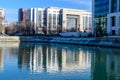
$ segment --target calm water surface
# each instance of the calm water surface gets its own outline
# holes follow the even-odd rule
[[[0,43],[0,80],[120,80],[120,49],[104,48],[85,47],[81,46],[61,44],[57,44],[37,43]]]

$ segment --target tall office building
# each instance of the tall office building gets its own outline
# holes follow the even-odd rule
[[[26,19],[28,19],[26,20],[32,22],[36,25],[34,25],[35,31],[37,34],[42,34],[42,31],[45,30],[46,30],[46,34],[56,34],[60,32],[74,31],[74,32],[78,31],[85,32],[91,32],[91,13],[83,10],[69,9],[65,8],[49,7],[47,8],[33,8],[27,9],[27,18],[25,16],[25,18]],[[23,19],[23,21],[24,16],[22,16],[23,17],[22,19],[21,16],[18,16],[20,17],[19,19],[19,21]],[[20,14],[21,14],[22,10],[20,8],[19,13]]]
[[[102,32],[103,33],[107,33],[109,35],[120,35],[120,0],[93,0],[93,17],[92,21],[93,23],[92,32],[94,33],[98,33]]]
[[[120,35],[120,0],[109,0],[109,13],[107,17],[108,18],[108,22],[107,33],[110,35]]]
[[[107,33],[107,15],[109,12],[109,0],[92,0],[92,10],[93,14],[92,25],[92,31],[93,35],[95,33],[102,35],[100,34],[103,34]]]
[[[4,9],[2,8],[0,8],[0,32],[3,33],[4,33]]]

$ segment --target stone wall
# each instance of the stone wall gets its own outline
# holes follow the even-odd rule
[[[13,42],[19,42],[20,41],[19,37],[15,36],[0,36],[0,40],[1,42],[5,42],[7,41],[10,42],[8,41]]]

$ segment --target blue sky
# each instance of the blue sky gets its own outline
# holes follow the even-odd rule
[[[39,8],[44,7],[42,8],[51,6],[56,7],[67,8],[80,9],[84,10],[91,11],[91,8],[92,0],[0,0],[0,8],[4,8],[5,10],[5,15],[6,19],[8,22],[17,21],[18,17],[18,9],[21,8],[32,8],[36,7]]]

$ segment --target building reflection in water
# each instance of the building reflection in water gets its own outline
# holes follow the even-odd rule
[[[0,47],[0,71],[2,71],[4,67],[4,48]]]
[[[68,72],[75,71],[84,72],[85,70],[91,73],[89,74],[92,80],[120,80],[120,53],[119,55],[120,50],[118,49],[99,48],[85,47],[81,47],[69,45],[51,44],[39,44],[21,43],[19,49],[18,58],[18,62],[19,68],[26,68],[30,70],[32,72],[48,72],[52,73],[57,72]]]
[[[23,46],[21,47],[20,45],[19,50],[19,54],[18,58],[19,58],[18,62],[19,64],[19,68],[26,67],[32,71],[39,72],[47,71],[48,72],[66,71],[82,69],[84,70],[86,68],[90,68],[91,64],[91,55],[88,51],[81,49],[77,49],[73,47],[75,46],[70,47],[66,46],[68,47],[60,47],[56,45],[36,45],[28,44],[24,44],[24,48]]]
[[[3,71],[4,70],[5,60],[6,62],[8,57],[12,59],[17,56],[18,51],[17,53],[18,49],[19,43],[15,42],[0,42],[0,71]],[[7,57],[6,58],[6,56],[7,56]]]
[[[92,54],[91,60],[92,58],[91,63],[91,70],[92,74],[91,72],[92,76],[92,80],[120,80],[120,53],[119,55],[120,51],[119,49],[111,49],[103,48],[105,49],[101,48],[97,48],[94,50],[94,54]]]

